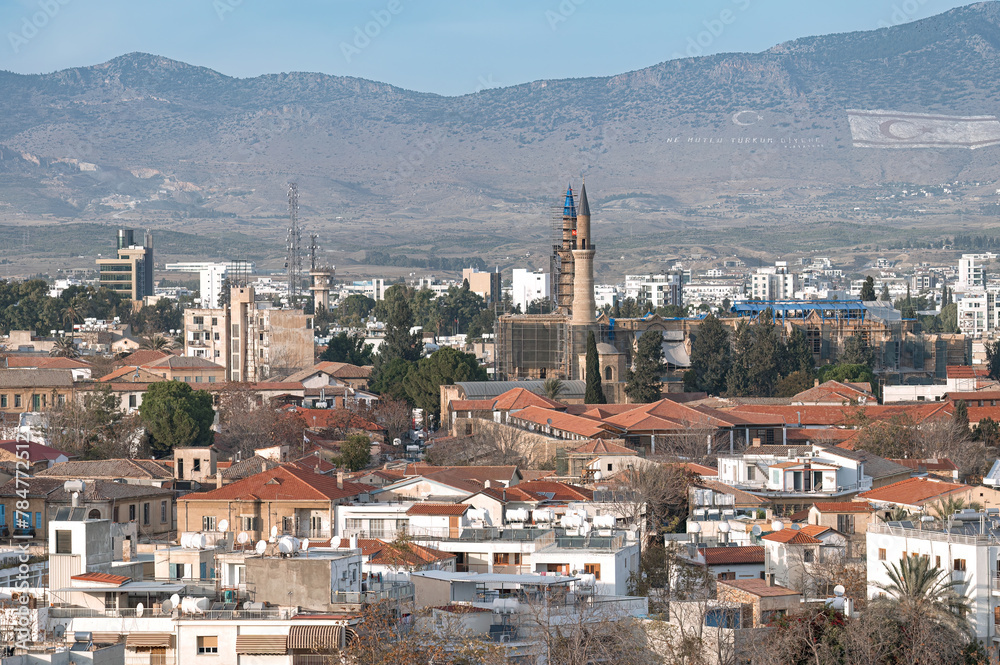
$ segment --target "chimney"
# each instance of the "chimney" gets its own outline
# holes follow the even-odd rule
[[[814,388],[817,387],[819,387],[820,383],[819,379],[817,378],[815,379],[814,380]]]
[[[132,543],[131,538],[126,537],[122,542],[121,553],[123,562],[131,562],[132,558]]]
[[[756,437],[752,439],[752,447],[759,447],[761,446],[761,442],[759,437]]]
[[[223,478],[222,471],[217,471],[216,474],[216,482],[217,488],[221,488],[223,485]]]
[[[338,489],[343,489],[344,485],[344,473],[342,470],[338,470],[336,475],[337,481],[337,485]]]

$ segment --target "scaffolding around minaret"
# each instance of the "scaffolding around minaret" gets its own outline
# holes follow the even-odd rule
[[[554,241],[550,269],[554,305],[556,314],[571,315],[574,296],[574,277],[575,271],[573,251],[576,247],[577,217],[575,197],[571,185],[567,189],[561,211],[554,214],[553,221]]]

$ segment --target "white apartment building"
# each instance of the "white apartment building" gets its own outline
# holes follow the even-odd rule
[[[988,291],[977,287],[963,293],[957,301],[957,310],[958,322],[961,332],[967,335],[978,337],[997,328],[1000,321],[1000,299],[995,291]]]
[[[357,294],[364,295],[377,301],[383,300],[386,288],[385,279],[381,278],[377,278],[365,281],[355,281],[350,284],[343,284],[338,286],[338,292],[340,299]]]
[[[751,289],[750,296],[752,300],[772,301],[777,300],[790,300],[795,298],[795,293],[798,288],[798,276],[794,273],[789,272],[787,262],[778,260],[773,267],[760,267],[751,277]]]
[[[230,304],[224,308],[187,309],[184,314],[184,328],[185,356],[206,358],[226,367],[226,376],[228,381],[261,381],[279,371],[294,370],[312,366],[314,359],[313,318],[300,309],[292,310],[272,308],[270,301],[256,301],[254,287],[236,287],[231,290]]]
[[[542,270],[532,272],[526,269],[513,269],[512,274],[512,287],[511,294],[514,307],[520,307],[522,312],[526,312],[529,304],[534,301],[542,299],[550,299],[552,295],[550,274]]]
[[[607,306],[612,307],[618,300],[619,293],[617,287],[613,285],[595,285],[594,289],[595,295],[595,303],[598,311]]]
[[[732,302],[744,296],[744,282],[740,280],[733,280],[694,280],[684,286],[683,293],[683,304],[689,306],[696,306],[706,304],[721,306],[723,301],[727,299]]]
[[[634,299],[638,303],[651,303],[656,308],[672,305],[677,306],[683,306],[683,274],[676,272],[666,274],[650,275],[626,275],[625,288],[625,297]]]
[[[944,578],[960,583],[956,591],[965,596],[971,607],[968,617],[978,638],[985,641],[988,647],[996,648],[1000,643],[994,618],[1000,603],[1000,534],[994,525],[996,516],[972,512],[955,515],[951,532],[944,529],[940,523],[922,524],[919,530],[913,522],[875,522],[867,528],[867,577],[869,598],[884,592],[876,585],[890,583],[886,566],[897,565],[904,556],[928,556],[931,565],[943,571]]]
[[[996,253],[979,253],[977,254],[963,254],[959,261],[958,272],[958,285],[959,290],[975,287],[985,287],[986,283],[985,263],[998,257]]]

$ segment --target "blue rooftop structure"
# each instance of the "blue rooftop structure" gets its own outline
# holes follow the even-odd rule
[[[576,205],[571,185],[568,185],[568,187],[565,198],[564,207],[564,212],[563,214],[564,218],[577,218]]]
[[[800,318],[805,318],[815,311],[824,319],[856,319],[865,320],[869,313],[869,309],[862,300],[845,300],[843,301],[749,301],[736,303],[732,306],[730,311],[740,317],[746,317],[755,318],[767,310],[771,310],[773,319]]]

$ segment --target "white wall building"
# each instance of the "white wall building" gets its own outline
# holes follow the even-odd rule
[[[672,272],[668,274],[648,275],[626,275],[625,288],[625,297],[634,299],[638,303],[651,302],[655,308],[671,305],[678,306],[683,305],[683,275],[677,272]]]
[[[552,295],[551,286],[551,279],[550,274],[541,270],[532,272],[525,269],[513,269],[512,274],[512,287],[511,294],[514,307],[520,307],[522,312],[526,312],[529,304],[535,300],[544,299],[550,299]]]
[[[867,528],[867,576],[869,597],[877,597],[883,591],[876,585],[890,583],[886,567],[898,563],[905,556],[929,556],[931,566],[942,569],[944,578],[960,583],[955,590],[966,598],[971,608],[968,618],[978,638],[995,648],[1000,644],[993,613],[1000,605],[1000,573],[1000,541],[997,533],[992,530],[989,516],[972,513],[964,522],[966,534],[947,533],[939,525],[932,527],[926,525],[921,529],[903,527],[901,523],[874,523]],[[981,518],[985,521],[986,533],[981,532]]]
[[[756,300],[787,300],[794,299],[798,284],[797,275],[788,271],[787,261],[779,261],[772,267],[760,267],[751,277],[751,299]]]
[[[978,337],[989,331],[996,329],[1000,320],[1000,300],[995,292],[976,287],[965,292],[957,301],[957,312],[959,328],[963,334]]]
[[[991,253],[981,253],[977,254],[963,254],[959,260],[958,275],[958,289],[962,290],[975,287],[985,287],[986,283],[985,268],[985,262],[997,258],[997,254]]]

